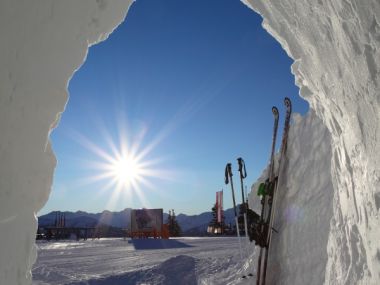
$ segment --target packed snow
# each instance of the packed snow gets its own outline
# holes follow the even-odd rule
[[[67,84],[75,70],[79,68],[85,59],[89,46],[106,39],[109,35],[124,18],[132,0],[62,1],[58,0],[46,1],[41,0],[25,1],[1,0],[0,5],[0,34],[1,38],[0,59],[0,213],[0,238],[1,242],[0,259],[0,283],[5,285],[22,284],[31,284],[30,270],[36,258],[35,239],[37,224],[36,214],[46,202],[49,196],[56,160],[47,136],[57,124],[67,101]]]
[[[329,236],[329,224],[333,211],[333,195],[334,191],[331,179],[330,163],[331,153],[331,140],[328,130],[311,110],[308,115],[303,118],[298,114],[293,114],[293,123],[289,133],[286,163],[280,177],[276,207],[276,215],[274,227],[279,233],[273,233],[271,250],[269,255],[268,274],[268,284],[323,284],[328,256],[326,246]],[[267,169],[262,176],[253,186],[249,199],[251,207],[259,213],[261,205],[256,194],[259,184],[267,178]],[[278,171],[278,154],[277,156],[276,171]]]
[[[289,140],[295,140],[306,132],[310,132],[310,136],[300,143],[304,145],[299,156],[293,157],[291,152],[284,188],[283,204],[279,206],[279,223],[291,229],[292,234],[288,236],[281,235],[273,244],[273,248],[283,248],[277,253],[272,250],[270,268],[277,268],[276,260],[281,261],[279,272],[284,268],[293,269],[284,271],[284,275],[276,275],[273,281],[278,283],[288,279],[288,284],[302,284],[305,277],[317,284],[380,284],[380,231],[379,227],[380,195],[380,64],[380,0],[346,1],[243,0],[247,5],[262,15],[264,28],[278,40],[289,56],[295,60],[292,69],[301,96],[308,101],[312,110],[310,120],[317,116],[327,128],[330,134],[324,138],[331,143],[331,152],[318,149],[317,145],[312,146],[321,134],[318,128],[311,131],[299,127]],[[316,241],[321,236],[310,234],[310,223],[303,223],[297,226],[285,221],[287,203],[291,202],[291,193],[300,185],[305,185],[306,189],[298,192],[295,198],[297,206],[314,208],[320,230],[328,230],[328,241]],[[314,277],[314,256],[324,256],[324,278]],[[323,200],[319,201],[309,196],[312,189]],[[311,249],[311,245],[319,243],[319,252]],[[310,245],[305,251],[297,249],[304,246],[307,240]],[[320,171],[323,166],[330,172],[330,176]],[[332,196],[325,200],[326,192],[333,190]],[[294,237],[303,241],[303,244],[294,244]],[[308,173],[299,172],[299,167],[309,169]],[[318,184],[333,185],[332,189]],[[305,258],[303,253],[308,253],[310,258]],[[305,271],[309,271],[309,276],[305,275]],[[291,265],[286,261],[291,259]]]
[[[107,239],[79,241],[38,242],[38,258],[33,270],[33,285],[60,284],[78,285],[83,284],[99,285],[157,284],[175,285],[216,284],[224,285],[231,284],[251,284],[255,277],[241,278],[243,274],[248,274],[253,267],[253,252],[246,247],[244,262],[240,257],[237,238],[231,237],[185,237],[167,240],[153,239],[130,240],[116,239]],[[247,246],[247,242],[242,244]]]
[[[380,98],[379,93],[380,79],[380,2],[376,0],[354,1],[298,0],[242,0],[246,5],[262,15],[264,28],[276,38],[295,61],[292,68],[296,83],[300,88],[300,95],[310,103],[311,112],[304,118],[296,117],[289,136],[288,164],[284,169],[275,225],[280,231],[274,237],[269,262],[270,282],[280,284],[380,284],[380,235],[379,222],[380,200]],[[89,46],[105,39],[124,18],[132,0],[62,1],[18,1],[6,0],[0,2],[0,34],[2,39],[0,57],[0,158],[0,233],[1,237],[0,272],[1,284],[31,284],[30,270],[36,258],[34,241],[37,221],[35,215],[48,199],[55,163],[48,136],[57,123],[67,101],[67,84],[74,71],[82,64]],[[197,264],[199,256],[181,253],[151,268],[153,273],[168,268],[177,261],[189,272]],[[240,268],[238,261],[233,259],[221,272],[231,272]],[[250,196],[252,206],[256,202],[255,195]]]

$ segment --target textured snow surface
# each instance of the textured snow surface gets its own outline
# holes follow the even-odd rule
[[[1,242],[0,253],[0,285],[30,284],[31,280],[30,270],[36,255],[34,244],[37,221],[34,214],[40,210],[48,198],[56,161],[48,137],[50,130],[59,121],[59,115],[64,109],[67,99],[67,84],[74,71],[83,63],[89,46],[107,38],[108,34],[123,20],[131,1],[127,0],[94,1],[86,0],[25,1],[1,0],[0,5],[0,133],[0,238]]]
[[[272,261],[271,268],[285,269],[284,274],[274,276],[275,283],[294,284],[306,284],[302,271],[309,270],[309,278],[320,284],[380,284],[380,232],[379,228],[380,192],[380,13],[380,0],[346,1],[307,0],[303,1],[287,0],[242,0],[250,7],[262,15],[264,19],[263,26],[280,42],[282,46],[295,61],[291,68],[300,89],[300,95],[307,100],[316,114],[326,126],[330,134],[321,138],[312,130],[307,138],[300,142],[300,156],[291,157],[289,163],[293,168],[287,170],[286,189],[290,193],[285,195],[279,210],[279,223],[285,227],[286,203],[292,202],[291,195],[298,189],[296,201],[297,207],[314,214],[320,231],[328,230],[328,241],[325,245],[326,236],[321,237],[306,224],[288,226],[293,234],[279,236],[274,242],[273,248],[280,248],[278,257],[271,253]],[[310,246],[319,244],[319,248],[307,250],[304,244],[295,245],[294,238],[300,241],[310,240]],[[320,252],[321,262],[326,262],[324,271],[320,265],[314,266],[314,253]],[[298,131],[293,130],[290,141],[305,133],[305,129],[297,127]],[[326,151],[320,139],[331,141],[331,151]],[[314,275],[314,269],[324,273],[324,279]],[[300,166],[312,172],[300,173]],[[331,192],[331,183],[334,192],[326,195],[325,191]],[[316,193],[314,197],[309,194],[313,189]],[[324,175],[330,169],[331,177]],[[305,252],[313,258],[304,258]],[[304,185],[304,189],[300,190],[299,185]],[[326,185],[325,189],[318,184]],[[281,266],[276,262],[281,260]],[[290,154],[294,156],[294,149]]]
[[[328,242],[330,227],[330,221],[333,214],[333,197],[334,191],[331,179],[331,140],[328,130],[311,110],[308,115],[304,118],[297,114],[293,114],[293,124],[289,133],[288,149],[287,154],[288,160],[280,177],[276,207],[276,216],[274,227],[278,232],[273,234],[272,243],[269,259],[268,274],[268,284],[323,284],[328,257],[326,248]],[[257,183],[252,186],[252,191],[249,197],[252,207],[259,213],[262,206],[256,194],[259,184],[267,178],[267,168]],[[274,167],[278,170],[278,162]]]
[[[139,240],[105,239],[82,242],[70,241],[62,242],[38,242],[39,251],[38,258],[33,270],[33,285],[58,285],[63,284],[80,285],[84,284],[99,285],[126,285],[145,284],[156,285],[160,284],[167,285],[179,285],[214,284],[218,285],[237,284],[252,284],[254,277],[245,280],[240,278],[245,271],[238,250],[238,239],[233,237],[213,238],[207,237],[203,238],[182,238],[167,240],[157,240],[151,239]],[[253,265],[253,257],[246,255],[248,259],[246,266]],[[254,253],[249,250],[250,254]]]

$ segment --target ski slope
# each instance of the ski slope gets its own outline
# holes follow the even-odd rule
[[[152,239],[138,240],[123,239],[119,238],[81,241],[53,241],[49,242],[43,241],[37,242],[38,250],[38,257],[33,269],[33,285],[59,284],[94,284],[98,285],[105,284],[109,285],[116,284],[173,284],[180,285],[193,284],[252,284],[256,277],[250,277],[245,280],[241,278],[243,272],[250,272],[254,265],[252,262],[254,254],[252,247],[245,247],[244,258],[244,265],[240,257],[237,237],[184,237],[170,240],[156,240]],[[243,247],[248,245],[243,242]],[[244,267],[249,268],[244,271]]]

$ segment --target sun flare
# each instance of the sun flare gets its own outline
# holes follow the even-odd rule
[[[167,169],[164,165],[166,158],[161,156],[153,156],[154,149],[163,139],[167,134],[167,130],[159,133],[148,143],[142,148],[143,140],[147,131],[147,127],[142,127],[137,133],[131,134],[126,131],[130,129],[125,123],[126,119],[117,120],[118,130],[115,137],[112,137],[108,129],[104,127],[104,123],[99,123],[98,127],[102,139],[96,142],[91,140],[81,133],[72,130],[71,134],[73,138],[87,150],[93,153],[93,158],[84,161],[84,166],[92,173],[81,180],[80,185],[97,184],[96,197],[106,196],[106,208],[112,209],[119,203],[124,205],[128,203],[131,205],[134,203],[140,207],[145,207],[149,208],[151,203],[148,198],[149,191],[154,191],[156,194],[163,195],[157,187],[155,182],[158,180],[177,181],[178,171]]]
[[[116,159],[111,165],[111,173],[113,177],[119,185],[128,186],[137,182],[141,177],[143,170],[141,165],[135,157],[131,156],[123,156]]]

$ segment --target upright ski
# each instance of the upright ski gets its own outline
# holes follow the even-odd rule
[[[260,247],[260,251],[259,255],[257,271],[257,280],[256,284],[259,285],[260,283],[261,272],[262,268],[261,265],[262,261],[263,249],[266,245],[265,233],[268,232],[265,222],[266,205],[268,201],[268,195],[266,195],[266,189],[262,189],[263,191],[258,195],[262,195],[261,202],[262,206],[260,218],[258,228],[257,238],[256,243],[258,243]],[[274,172],[274,159],[275,147],[277,135],[279,116],[278,110],[276,107],[272,107],[272,111],[274,118],[273,132],[272,139],[272,143],[270,159],[270,164],[269,168],[268,177],[266,184],[269,184],[273,182]],[[264,187],[267,188],[269,187]]]
[[[286,114],[282,138],[280,153],[279,163],[276,177],[273,175],[273,189],[270,189],[268,202],[269,208],[268,214],[265,222],[268,226],[267,228],[268,230],[266,238],[266,245],[264,249],[265,255],[263,262],[263,270],[261,280],[261,284],[257,283],[260,285],[264,285],[266,280],[266,272],[269,252],[271,241],[276,208],[275,207],[277,199],[277,195],[278,187],[282,185],[280,180],[283,169],[283,165],[286,157],[287,141],[290,124],[290,120],[292,111],[292,107],[290,99],[286,97],[284,100],[284,102],[286,109]]]

